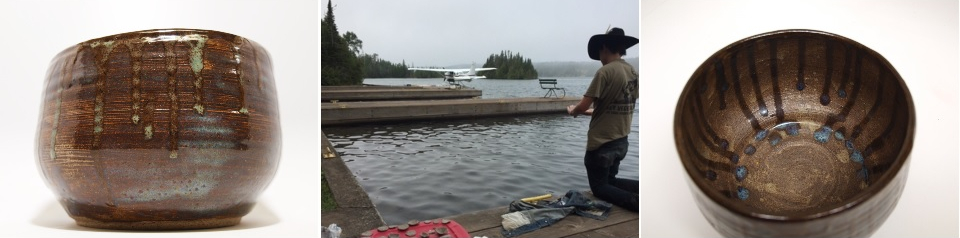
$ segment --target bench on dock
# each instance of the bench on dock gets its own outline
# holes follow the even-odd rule
[[[565,88],[559,87],[557,87],[557,79],[539,79],[539,83],[541,88],[544,89],[548,89],[547,93],[543,96],[543,98],[547,98],[551,95],[557,98],[560,98],[565,97]],[[562,92],[562,96],[558,95],[556,91],[558,90]]]

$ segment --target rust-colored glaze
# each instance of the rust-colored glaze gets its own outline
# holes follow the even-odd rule
[[[695,199],[707,220],[723,235],[729,237],[864,237],[872,234],[894,209],[906,182],[908,158],[913,143],[915,116],[912,98],[904,82],[892,65],[876,52],[852,40],[830,33],[808,30],[784,30],[757,35],[736,42],[715,53],[694,72],[683,91],[676,109],[674,134],[680,158],[690,178]]]
[[[90,40],[68,48],[54,58],[47,74],[37,140],[37,161],[48,185],[55,193],[67,212],[79,225],[99,228],[156,230],[209,228],[235,225],[251,210],[257,197],[268,185],[276,172],[280,151],[280,131],[277,100],[270,59],[265,50],[255,42],[227,33],[205,30],[171,29],[132,32]]]

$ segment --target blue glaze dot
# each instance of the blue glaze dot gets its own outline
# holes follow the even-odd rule
[[[864,159],[862,155],[859,151],[855,150],[850,154],[850,158],[853,162],[862,163]]]
[[[792,123],[788,125],[787,124],[786,129],[788,135],[794,136],[799,135],[799,124],[795,123]]]
[[[755,136],[755,139],[756,141],[760,141],[767,137],[767,133],[768,135],[768,130],[761,130],[763,131],[759,131]]]
[[[737,164],[738,163],[740,158],[739,155],[734,154],[734,155],[730,156],[732,157],[730,158],[733,164]]]
[[[796,86],[797,90],[800,91],[804,90],[805,86],[806,85],[802,82],[798,82]]]
[[[854,145],[852,141],[850,140],[846,140],[844,143],[846,147],[848,150],[852,150],[854,149]]]
[[[723,139],[721,139],[719,143],[719,145],[723,150],[727,150],[729,147],[729,142],[727,140]]]
[[[821,143],[825,143],[829,140],[830,134],[833,130],[828,126],[824,126],[814,132],[814,139],[819,142]]]
[[[858,177],[864,180],[870,179],[869,178],[869,171],[865,165],[861,167],[861,168],[857,173]]]
[[[712,170],[707,170],[705,174],[706,178],[711,181],[715,181],[717,178],[717,173]]]
[[[828,105],[830,103],[830,99],[829,95],[825,94],[822,94],[820,97],[820,103],[823,105]]]
[[[765,107],[761,107],[759,110],[760,114],[763,116],[767,116],[768,114],[768,109]]]
[[[735,172],[735,176],[737,181],[741,181],[746,178],[747,173],[747,169],[743,166],[736,166],[734,172]]]
[[[844,89],[840,89],[838,92],[838,96],[841,98],[845,98],[847,95],[845,90]]]
[[[745,154],[750,155],[754,154],[756,152],[756,148],[752,145],[748,145],[745,149],[744,152]]]
[[[749,190],[741,186],[738,186],[737,191],[737,197],[741,200],[746,200],[749,196]]]
[[[776,146],[781,140],[782,139],[780,135],[779,134],[775,134],[771,136],[769,140],[771,146]]]
[[[835,133],[834,131],[834,136],[837,140],[841,140],[841,141],[845,139],[843,133],[840,131],[836,131]]]

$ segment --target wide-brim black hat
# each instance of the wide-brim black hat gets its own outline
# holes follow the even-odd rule
[[[595,35],[591,37],[588,43],[588,54],[591,59],[595,60],[599,60],[599,50],[601,49],[604,42],[613,42],[623,46],[623,49],[627,49],[639,43],[639,39],[631,36],[626,36],[624,32],[621,28],[613,28],[605,34],[601,34]]]

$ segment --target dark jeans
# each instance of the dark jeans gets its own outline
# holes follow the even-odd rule
[[[623,137],[606,143],[602,145],[597,149],[592,151],[587,151],[584,158],[584,164],[587,170],[588,179],[591,190],[596,197],[629,210],[638,212],[638,199],[639,184],[637,180],[616,178],[619,168],[620,163],[626,155],[629,145],[627,137]]]

